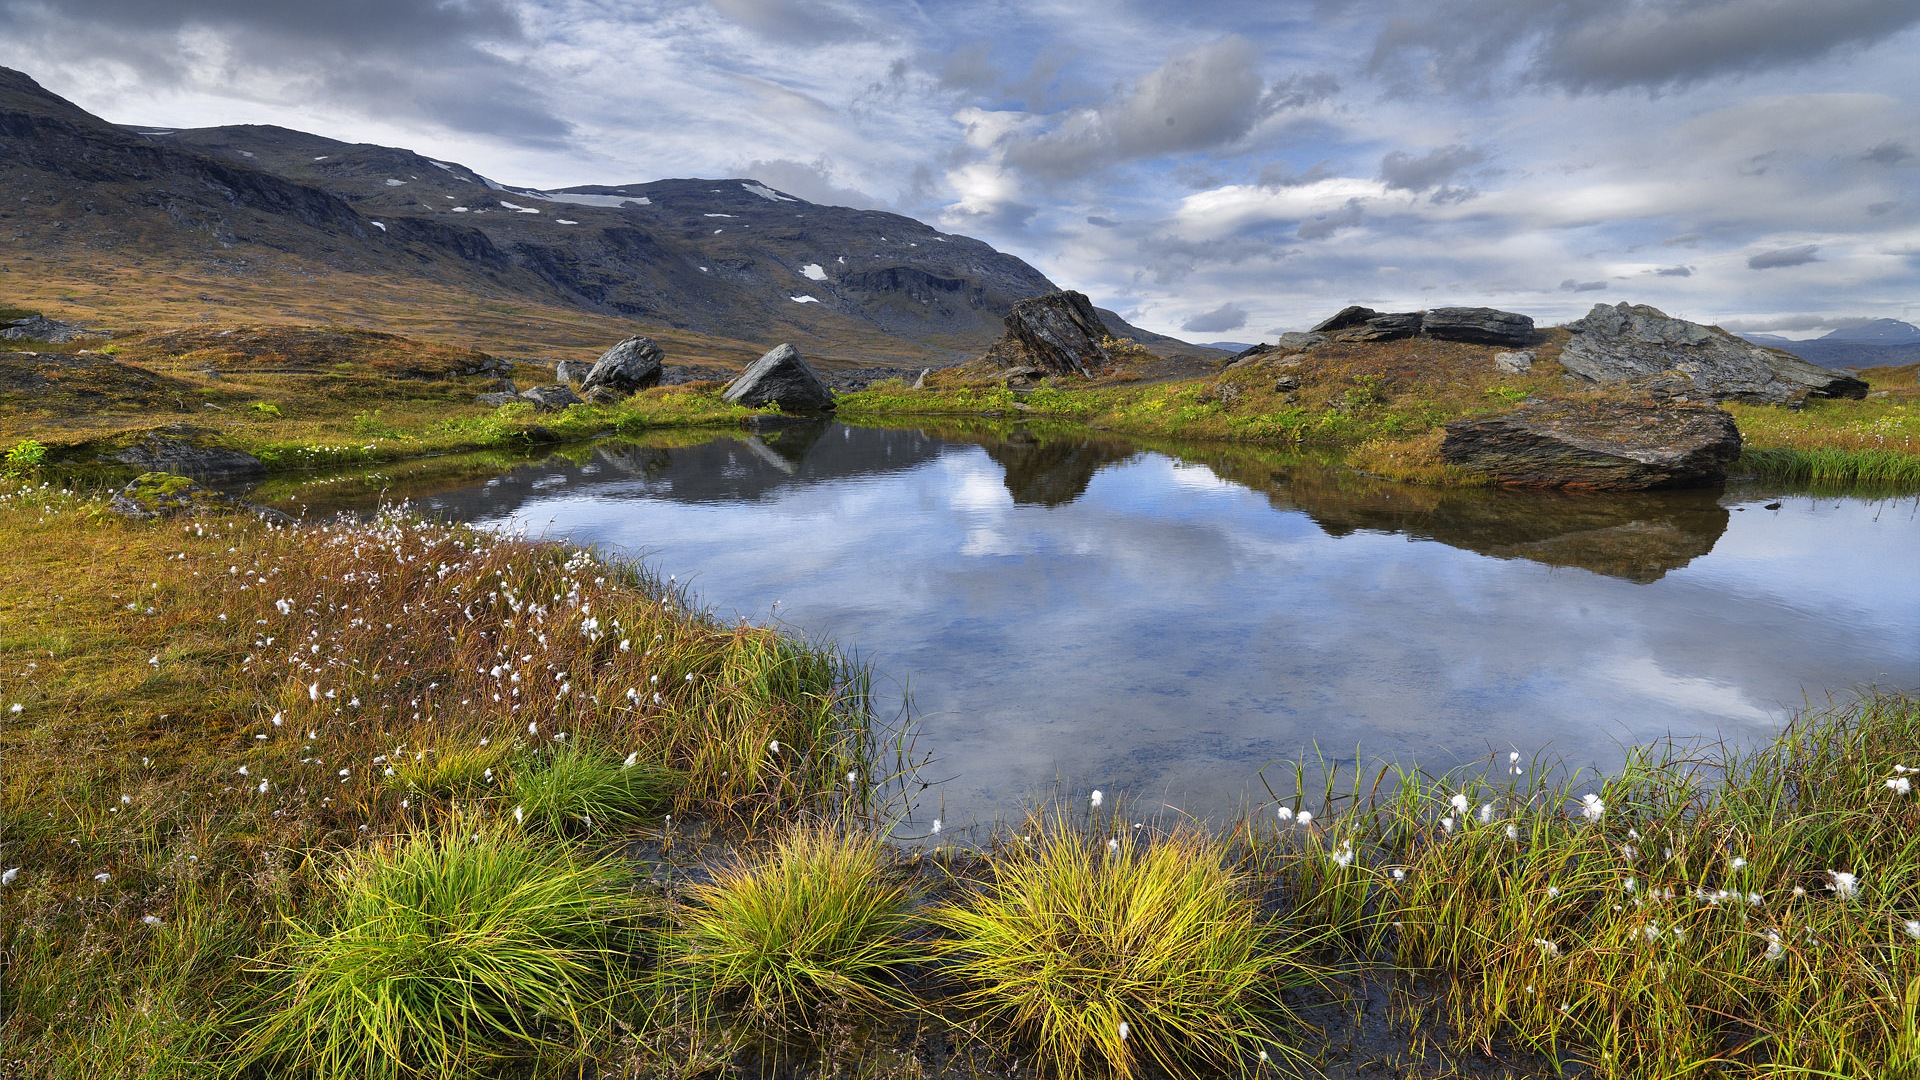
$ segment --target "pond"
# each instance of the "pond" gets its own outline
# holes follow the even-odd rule
[[[1293,785],[1292,762],[1322,756],[1448,769],[1511,751],[1603,770],[1618,765],[1629,744],[1716,736],[1755,745],[1779,730],[1796,709],[1872,685],[1896,689],[1920,686],[1920,500],[1822,496],[1754,486],[1610,496],[1416,488],[1381,482],[1276,451],[1143,444],[1085,431],[992,427],[886,430],[829,422],[685,445],[602,444],[465,485],[413,493],[418,509],[488,527],[517,526],[640,559],[722,618],[779,623],[810,639],[830,641],[873,667],[883,703],[910,694],[916,754],[933,758],[906,834],[938,817],[952,830],[1004,821],[1056,795],[1082,803],[1093,787],[1126,799],[1137,818],[1179,812],[1218,821]]]

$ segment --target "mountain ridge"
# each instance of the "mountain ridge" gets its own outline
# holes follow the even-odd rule
[[[1898,320],[1883,318],[1838,328],[1818,338],[1808,339],[1793,339],[1771,334],[1749,334],[1741,336],[1757,344],[1784,351],[1821,366],[1837,368],[1853,368],[1902,365],[1920,361],[1920,327]]]
[[[613,330],[658,334],[708,348],[728,360],[783,340],[831,363],[949,364],[977,356],[999,337],[1012,302],[1058,288],[1035,268],[980,241],[888,212],[819,206],[750,179],[674,179],[541,190],[499,183],[460,163],[268,125],[174,128],[111,124],[44,90],[23,73],[0,68],[0,188],[23,193],[22,202],[0,208],[0,236],[18,250],[6,260],[72,279],[105,279],[110,289],[129,283],[98,257],[138,257],[150,272],[190,266],[218,280],[197,298],[169,294],[164,316],[183,321],[209,317],[208,304],[248,317],[320,314],[324,321],[395,319],[368,313],[452,293],[472,307],[525,306],[549,325],[576,311]],[[1140,330],[1104,310],[1115,333],[1163,349],[1211,356],[1211,351]],[[20,297],[19,265],[0,285]],[[541,346],[537,335],[512,338],[520,350]],[[346,298],[368,292],[362,313]]]

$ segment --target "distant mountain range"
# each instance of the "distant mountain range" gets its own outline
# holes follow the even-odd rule
[[[660,327],[733,344],[735,353],[786,341],[844,362],[947,363],[977,355],[1002,334],[1002,319],[1015,301],[1058,288],[1034,267],[977,240],[891,213],[816,205],[748,178],[688,179],[542,190],[505,186],[462,165],[390,147],[342,142],[276,126],[185,129],[115,126],[46,91],[21,72],[0,70],[0,263],[0,301],[20,300],[26,274],[102,283],[105,288],[62,290],[63,299],[103,298],[173,275],[215,281],[215,287],[171,301],[162,313],[182,318],[238,315],[351,320],[355,310],[389,310],[404,297],[424,306],[449,295],[482,307],[520,304],[585,313],[643,332]],[[1115,333],[1163,350],[1205,352],[1102,313]],[[129,277],[127,267],[138,263],[148,276]]]
[[[1788,352],[1810,362],[1833,368],[1855,368],[1903,365],[1920,361],[1920,327],[1894,319],[1878,319],[1841,328],[1815,339],[1797,340],[1769,334],[1741,335],[1754,343]]]

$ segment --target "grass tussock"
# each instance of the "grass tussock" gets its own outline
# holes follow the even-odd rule
[[[416,833],[337,856],[312,914],[289,917],[289,929],[267,966],[269,993],[232,1052],[231,1061],[276,1073],[392,1080],[476,1075],[527,1062],[561,1063],[580,1058],[607,1035],[635,959],[642,909],[627,886],[628,875],[615,862],[583,862],[565,846],[534,841],[496,821],[452,821],[442,830]]]
[[[1274,1021],[1287,1016],[1278,994],[1283,987],[1312,979],[1312,968],[1288,956],[1286,946],[1261,926],[1252,881],[1226,866],[1224,846],[1190,828],[1157,838],[1095,835],[1057,818],[1034,823],[1034,832],[1002,851],[982,892],[941,906],[931,916],[947,936],[942,946],[953,976],[965,986],[959,1006],[1017,1033],[1051,1075],[1127,1077],[1149,1065],[1183,1076],[1197,1069],[1240,1072],[1266,1057]]]
[[[895,869],[892,855],[882,838],[805,824],[793,829],[762,857],[720,870],[711,882],[692,886],[680,911],[670,966],[705,994],[734,1004],[745,1018],[760,1027],[808,1031],[827,1013],[877,1014],[887,1010],[910,1011],[914,1006],[900,979],[904,969],[923,957],[908,940],[910,891]]]

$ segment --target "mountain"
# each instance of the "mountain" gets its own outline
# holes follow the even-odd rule
[[[1920,361],[1920,327],[1894,319],[1877,319],[1840,328],[1816,339],[1798,340],[1767,334],[1752,334],[1744,336],[1754,343],[1785,351],[1813,363],[1832,368],[1856,368],[1903,365]]]
[[[950,363],[977,355],[1003,333],[1002,319],[1015,301],[1057,288],[1037,269],[984,243],[895,214],[814,204],[747,178],[686,179],[542,190],[505,186],[455,162],[271,126],[170,129],[114,126],[47,92],[21,72],[0,70],[0,243],[0,299],[28,303],[36,286],[70,315],[161,321],[256,318],[350,322],[377,329],[466,333],[479,344],[526,350],[602,347],[629,332],[655,332],[667,346],[734,360],[786,340],[828,363]],[[1133,327],[1103,311],[1115,333],[1165,350],[1204,351]]]

